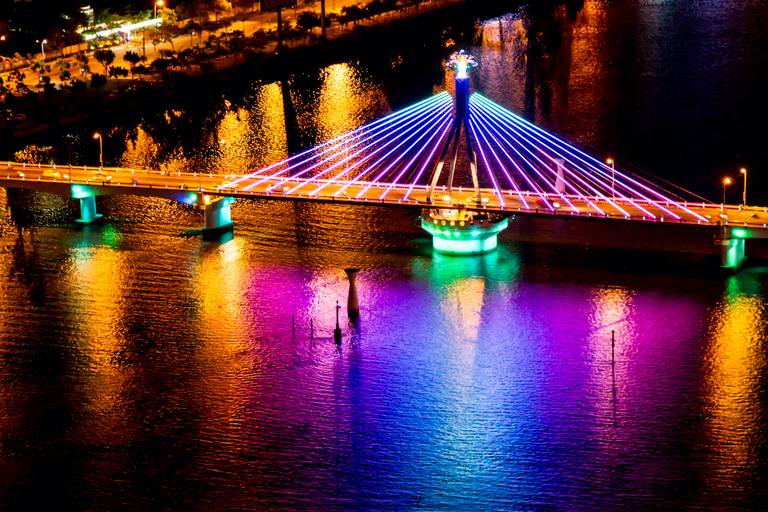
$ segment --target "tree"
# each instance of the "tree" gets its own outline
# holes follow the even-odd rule
[[[65,79],[69,78],[70,74],[68,70],[70,66],[69,62],[62,58],[58,58],[53,64],[53,67],[59,70],[59,78],[62,83]],[[63,76],[66,71],[66,77]]]
[[[53,148],[49,146],[42,146],[30,145],[19,151],[14,153],[14,157],[15,161],[20,162],[33,164],[37,163],[42,164],[51,164],[55,163],[55,152]]]
[[[101,63],[104,68],[104,76],[108,76],[109,66],[114,62],[115,56],[114,52],[110,49],[101,49],[95,51],[93,55],[95,59]]]
[[[130,68],[131,78],[133,78],[134,70],[137,65],[144,60],[141,56],[134,52],[126,51],[125,56],[124,54],[123,60],[129,64]]]
[[[109,71],[109,76],[115,78],[127,77],[129,72],[129,70],[123,67],[119,66],[112,66]]]
[[[320,27],[320,20],[317,14],[313,12],[309,11],[305,11],[298,16],[297,25],[307,32],[311,32],[314,27]]]
[[[202,32],[201,25],[193,20],[191,20],[184,26],[184,30],[190,35],[190,49],[193,44],[193,35],[196,31],[199,35],[200,40],[199,43],[202,43]]]
[[[102,87],[107,84],[106,83],[106,77],[103,75],[99,75],[101,74],[94,73],[91,78],[91,86],[94,87],[98,88]]]
[[[202,35],[203,31],[208,31],[209,33],[209,40],[210,38],[210,34],[213,32],[217,31],[219,27],[219,23],[210,21],[206,21],[201,24],[201,44],[202,42]]]
[[[358,24],[358,22],[364,18],[364,12],[359,6],[355,5],[346,6],[341,9],[342,15],[349,21],[353,22],[354,24]]]
[[[174,48],[173,37],[180,34],[177,23],[178,18],[176,11],[166,8],[161,8],[158,12],[158,16],[162,18],[162,22],[158,29],[158,30],[163,37],[170,42],[172,48]]]
[[[50,72],[50,65],[42,61],[37,60],[30,66],[30,70],[38,72],[39,78],[41,78],[43,72]]]
[[[218,16],[227,12],[231,9],[231,5],[228,1],[224,0],[206,0],[206,10],[214,15],[215,20],[218,21]]]

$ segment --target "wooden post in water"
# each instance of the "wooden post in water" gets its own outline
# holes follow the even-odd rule
[[[336,327],[334,331],[334,337],[336,344],[340,344],[342,339],[342,335],[339,323],[339,311],[340,307],[338,303],[338,301],[336,301]]]
[[[615,339],[614,332],[612,329],[612,364],[616,363],[615,362],[614,355]]]

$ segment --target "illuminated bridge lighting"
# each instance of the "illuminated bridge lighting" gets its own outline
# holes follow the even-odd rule
[[[645,179],[608,165],[557,135],[540,128],[477,93],[470,94],[465,125],[466,141],[457,136],[454,145],[471,146],[477,156],[477,183],[471,181],[467,166],[475,163],[459,159],[454,180],[449,184],[447,171],[436,180],[439,193],[425,195],[439,167],[440,154],[445,152],[454,134],[452,122],[457,114],[452,96],[443,92],[286,159],[228,182],[221,188],[260,193],[281,192],[285,195],[342,200],[410,201],[414,197],[419,204],[441,202],[473,208],[513,209],[517,211],[541,210],[555,213],[559,210],[577,215],[620,218],[681,219],[709,222],[707,218],[689,209],[682,199]]]

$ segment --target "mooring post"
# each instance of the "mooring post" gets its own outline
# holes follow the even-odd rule
[[[612,347],[612,364],[616,363],[615,362],[614,355],[615,339],[614,332],[613,330],[611,331],[612,335],[612,341],[611,345]]]
[[[295,314],[292,314],[292,331],[295,335]]]
[[[311,341],[313,341],[313,319],[311,319],[310,322],[310,329]]]
[[[340,307],[338,303],[338,301],[336,301],[336,327],[334,331],[334,337],[336,344],[340,344],[342,339],[342,335],[339,323],[339,311]]]
[[[359,316],[359,303],[356,286],[356,276],[360,269],[344,269],[349,281],[348,312],[349,318],[354,322]]]

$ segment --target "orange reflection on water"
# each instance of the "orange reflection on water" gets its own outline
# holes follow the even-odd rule
[[[321,91],[319,97],[319,102],[315,116],[318,132],[318,140],[323,141],[331,139],[355,129],[366,121],[365,116],[366,111],[370,106],[382,101],[383,97],[381,91],[364,82],[358,72],[349,63],[341,63],[329,66],[323,70]]]
[[[481,323],[481,313],[483,304],[485,287],[485,279],[481,276],[456,280],[448,286],[443,298],[443,308],[445,317],[461,341],[468,341],[473,343],[477,340]]]
[[[253,102],[256,108],[248,118],[248,127],[251,132],[252,140],[259,143],[252,146],[253,160],[251,164],[255,170],[287,158],[288,154],[288,139],[286,129],[283,92],[279,83],[271,83],[257,88]]]
[[[723,298],[711,314],[705,368],[708,405],[708,414],[704,432],[713,450],[713,461],[705,466],[712,472],[706,476],[711,492],[719,493],[740,488],[745,482],[740,481],[740,472],[753,469],[758,462],[759,424],[765,413],[759,394],[766,364],[765,343],[766,305],[760,281],[746,272],[728,279]]]
[[[78,343],[73,349],[80,359],[80,363],[76,366],[83,381],[83,411],[92,421],[80,424],[74,435],[85,442],[92,438],[109,439],[118,443],[131,433],[123,427],[125,411],[121,401],[132,376],[123,365],[124,361],[136,340],[126,338],[131,310],[129,296],[131,292],[130,273],[132,266],[129,260],[131,254],[114,248],[120,243],[121,235],[110,226],[104,226],[99,234],[91,232],[89,237],[73,246],[69,251],[67,264],[59,282],[63,293],[70,298],[62,303],[68,310],[66,316],[73,324],[72,329],[76,330]]]
[[[257,141],[253,140],[251,113],[243,108],[235,110],[227,110],[219,125],[216,135],[219,150],[215,168],[217,172],[226,174],[233,173],[243,173],[253,165],[252,151]]]

